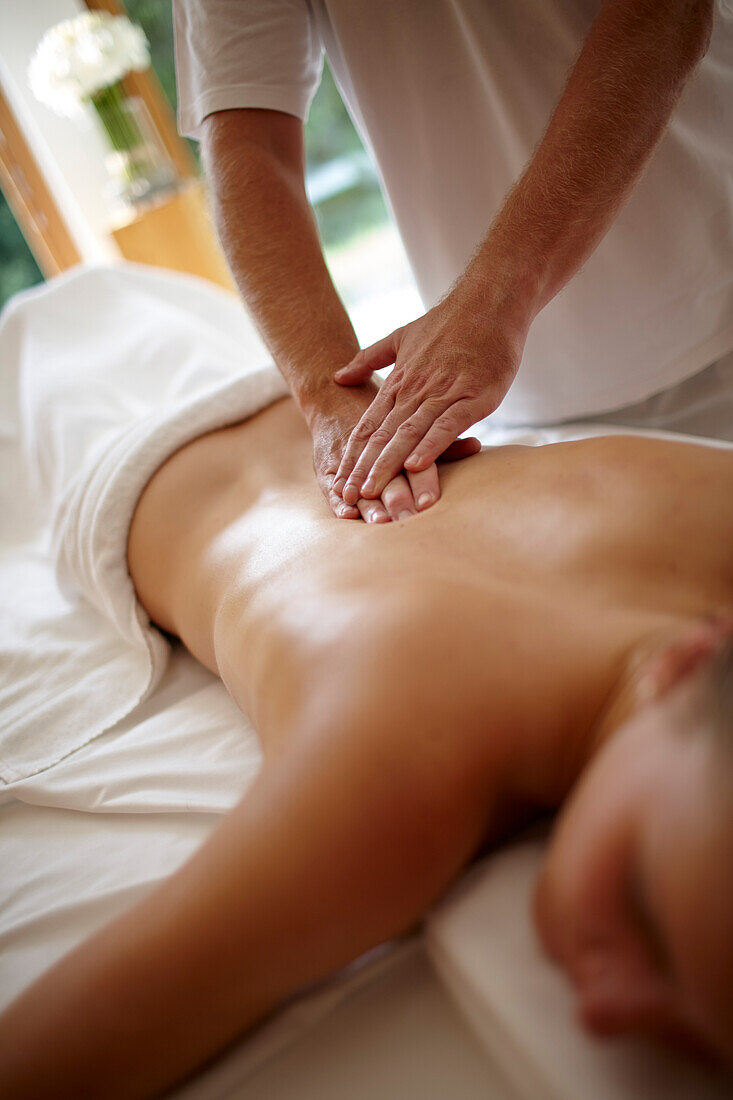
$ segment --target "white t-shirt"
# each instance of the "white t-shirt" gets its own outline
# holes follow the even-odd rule
[[[437,302],[461,274],[506,194],[532,156],[601,2],[594,0],[174,0],[180,131],[196,138],[205,115],[224,108],[274,108],[305,119],[319,82],[324,49],[354,122],[376,163],[427,309]],[[733,347],[733,0],[717,0],[711,47],[686,88],[666,134],[627,205],[587,263],[533,321],[518,376],[496,417],[507,422],[544,422],[605,411],[639,401],[694,374]]]

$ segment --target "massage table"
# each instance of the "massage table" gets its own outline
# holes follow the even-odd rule
[[[0,1008],[72,946],[139,899],[188,857],[253,781],[262,760],[256,735],[217,679],[174,642],[153,689],[117,721],[87,737],[93,715],[89,694],[102,689],[84,665],[85,696],[81,701],[33,697],[40,716],[63,717],[44,757],[27,753],[33,716],[24,713],[18,686],[33,681],[36,694],[78,645],[81,676],[90,611],[59,595],[37,497],[19,366],[39,329],[46,358],[68,346],[96,345],[99,358],[123,344],[131,324],[155,323],[157,355],[166,341],[180,342],[181,315],[195,298],[219,326],[240,326],[230,369],[244,356],[262,357],[263,351],[245,314],[225,293],[193,278],[129,266],[78,270],[22,296],[22,324],[0,324],[0,750]],[[546,840],[535,829],[504,849],[475,861],[414,933],[376,949],[326,980],[303,991],[214,1063],[172,1093],[179,1100],[295,1100],[387,1097],[468,1100],[716,1100],[731,1096],[731,1080],[680,1056],[629,1039],[601,1043],[584,1035],[575,1024],[571,994],[561,974],[542,955],[529,919],[529,901]],[[476,432],[487,440],[541,443],[564,437],[561,432],[500,435],[488,424]],[[103,325],[94,307],[101,285],[109,297]],[[140,312],[141,295],[150,305],[147,320]],[[381,333],[359,332],[363,342]],[[47,311],[62,298],[63,309]]]

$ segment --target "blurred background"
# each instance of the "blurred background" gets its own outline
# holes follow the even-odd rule
[[[171,0],[36,0],[30,4],[0,4],[0,305],[13,294],[79,262],[114,262],[124,258],[189,271],[233,289],[210,222],[196,144],[180,138],[175,131],[176,91]],[[350,119],[327,63],[306,126],[307,190],[314,208],[332,276],[363,343],[376,339],[423,311],[401,243],[384,202],[375,170]],[[110,152],[95,118],[61,118],[37,99],[29,87],[27,64],[46,30],[89,9],[127,15],[144,30],[149,44],[151,68],[130,74],[122,81],[130,100],[146,116],[140,121],[170,170],[165,185],[131,201],[121,201],[110,182]]]

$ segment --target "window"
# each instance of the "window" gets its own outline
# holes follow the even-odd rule
[[[0,307],[16,292],[36,284],[43,280],[42,274],[20,230],[2,192],[0,192]]]
[[[385,205],[375,171],[346,110],[327,64],[325,63],[322,82],[312,104],[306,131],[306,188],[315,212],[331,275],[350,314],[362,344],[370,343],[423,311],[402,245]],[[176,107],[176,91],[171,0],[125,0],[125,7],[131,18],[142,26],[150,42],[152,67],[172,107]],[[4,201],[0,209],[0,303],[16,290],[41,280],[41,275]],[[197,143],[190,143],[200,169]],[[105,6],[106,0],[96,0],[90,7]]]

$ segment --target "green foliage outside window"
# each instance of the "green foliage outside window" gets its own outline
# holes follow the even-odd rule
[[[0,191],[0,307],[16,292],[41,282],[43,277],[4,197]]]

